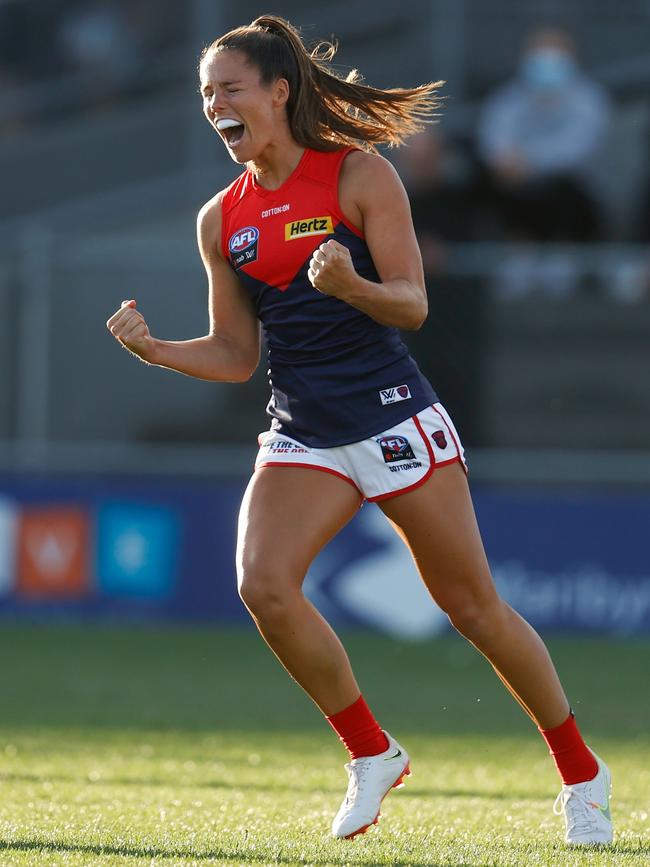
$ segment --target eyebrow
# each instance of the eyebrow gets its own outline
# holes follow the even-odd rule
[[[239,84],[243,80],[239,79],[241,80],[237,80],[217,82],[219,86],[224,87],[230,86],[234,84]],[[207,88],[213,86],[208,82],[204,83],[206,84],[201,85],[201,93]]]

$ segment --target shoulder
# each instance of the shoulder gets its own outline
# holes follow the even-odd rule
[[[354,150],[347,155],[343,162],[340,178],[340,187],[342,191],[353,194],[364,199],[370,196],[380,195],[385,192],[393,192],[397,189],[404,189],[397,171],[390,161],[378,154],[358,150]]]
[[[198,214],[198,222],[199,230],[203,225],[207,229],[217,221],[220,226],[222,218],[249,190],[249,173],[245,170],[226,187],[217,193],[203,205]]]
[[[203,205],[197,214],[197,236],[201,252],[207,255],[208,252],[216,250],[220,252],[220,241],[222,222],[223,202],[229,188],[220,191]]]
[[[216,217],[220,217],[222,209],[222,205],[223,199],[227,190],[222,190],[217,193],[203,205],[199,211],[197,219],[200,224],[207,222]]]
[[[397,172],[391,162],[379,154],[360,150],[351,150],[344,159],[341,170],[341,177],[349,177],[361,183],[365,183],[386,178],[398,178]]]
[[[351,151],[344,161],[339,181],[338,196],[339,205],[343,213],[352,224],[363,233],[367,231],[370,219],[376,220],[379,215],[391,219],[411,220],[407,193],[397,171],[390,161],[377,154],[360,151]]]

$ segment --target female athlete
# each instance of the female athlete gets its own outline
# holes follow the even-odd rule
[[[352,838],[377,821],[382,798],[411,771],[406,749],[381,729],[360,692],[345,651],[335,633],[302,593],[303,580],[313,558],[356,513],[364,499],[376,502],[411,551],[425,586],[453,624],[486,658],[544,736],[564,783],[555,810],[566,815],[566,841],[574,844],[607,843],[612,837],[608,808],[610,782],[607,767],[584,744],[546,648],[534,630],[496,594],[478,531],[465,473],[462,447],[452,422],[401,341],[397,329],[419,329],[428,312],[422,266],[405,191],[392,165],[375,152],[375,143],[397,145],[420,128],[435,110],[440,82],[411,89],[378,90],[361,84],[355,71],[343,81],[328,68],[334,46],[307,51],[298,32],[280,17],[264,16],[217,39],[204,52],[199,69],[204,114],[244,173],[202,207],[198,219],[198,242],[209,280],[210,334],[181,342],[153,338],[134,300],[126,301],[106,324],[116,339],[142,360],[208,381],[247,381],[260,361],[260,321],[268,347],[271,383],[270,430],[261,435],[256,468],[243,499],[238,528],[237,566],[239,593],[267,644],[322,711],[350,753],[348,792],[331,826],[335,837]]]

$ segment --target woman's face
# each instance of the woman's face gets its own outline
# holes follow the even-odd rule
[[[259,69],[239,50],[226,49],[216,52],[210,52],[203,60],[200,71],[200,82],[204,114],[224,142],[233,160],[243,164],[259,156],[272,139],[279,122],[286,122],[286,100],[288,96],[288,86],[284,78],[265,86],[261,81]]]

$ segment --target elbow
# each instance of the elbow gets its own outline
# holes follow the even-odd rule
[[[419,331],[425,322],[427,318],[427,314],[425,311],[424,315],[415,318],[407,330],[414,331]]]
[[[428,304],[424,303],[417,306],[411,311],[407,320],[402,327],[404,330],[417,331],[423,326],[428,316]]]
[[[256,370],[259,363],[259,355],[254,356],[246,359],[242,359],[238,365],[232,370],[232,378],[230,381],[238,383],[248,382],[252,377]]]
[[[251,379],[258,365],[229,364],[212,369],[207,375],[198,376],[206,381],[220,383],[245,383]]]
[[[244,383],[250,381],[255,371],[256,367],[250,368],[243,368],[240,370],[234,371],[229,381],[235,383]]]

